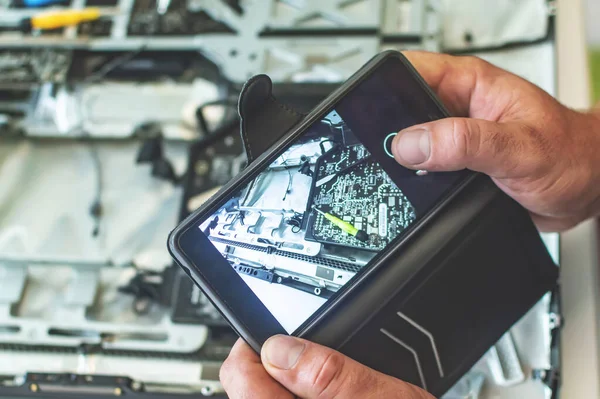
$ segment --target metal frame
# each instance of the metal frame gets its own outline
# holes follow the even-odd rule
[[[9,345],[27,345],[72,348],[77,348],[83,345],[95,345],[104,350],[130,350],[148,352],[165,352],[189,354],[200,350],[208,339],[208,327],[200,325],[177,325],[170,321],[170,309],[157,309],[151,318],[141,318],[130,320],[105,321],[95,320],[87,316],[89,309],[95,306],[97,297],[117,288],[106,276],[101,280],[101,271],[110,271],[113,279],[122,276],[134,275],[136,271],[130,268],[115,269],[114,267],[72,263],[65,263],[66,266],[37,266],[33,263],[15,264],[0,263],[0,342]],[[37,273],[37,279],[43,279],[61,273],[68,278],[67,285],[57,290],[48,299],[53,306],[45,306],[39,316],[19,316],[15,314],[32,293],[28,291],[28,280],[32,279],[32,273]]]
[[[216,20],[221,21],[234,30],[235,34],[208,34],[192,36],[168,37],[153,36],[143,37],[128,36],[127,29],[135,0],[120,0],[115,14],[110,38],[78,37],[75,28],[66,28],[62,36],[45,35],[34,37],[11,34],[0,35],[0,48],[57,46],[92,51],[120,51],[198,49],[223,68],[223,74],[232,81],[241,83],[258,71],[268,72],[274,81],[315,80],[340,81],[345,79],[374,54],[389,43],[406,48],[423,48],[438,51],[441,37],[440,5],[434,0],[337,0],[326,2],[315,0],[299,2],[288,0],[251,0],[244,2],[244,15],[239,15],[222,1],[196,0],[194,5]],[[35,14],[30,10],[4,10],[0,21],[13,21]],[[74,7],[84,7],[85,0],[74,0]],[[309,21],[318,18],[329,23],[313,24]],[[283,9],[295,10],[290,13],[279,13]],[[108,11],[114,12],[113,8],[104,8]]]

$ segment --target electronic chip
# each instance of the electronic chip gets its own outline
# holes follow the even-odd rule
[[[388,208],[386,204],[384,203],[380,203],[379,206],[379,211],[378,215],[379,221],[379,234],[382,238],[387,236],[387,226]]]

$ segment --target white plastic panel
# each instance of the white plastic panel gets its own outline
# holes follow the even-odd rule
[[[90,214],[90,208],[96,196],[97,175],[89,145],[73,142],[60,142],[48,143],[21,141],[3,143],[0,147],[0,244],[1,256],[25,259],[75,259],[82,261],[105,263],[110,260],[116,264],[132,262],[159,269],[172,262],[165,245],[166,236],[176,223],[182,192],[170,183],[151,177],[151,166],[134,164],[140,142],[95,144],[99,155],[102,180],[101,200],[103,208],[99,237],[92,236],[94,221]],[[182,174],[185,168],[187,150],[186,145],[173,143],[165,149],[178,174]]]
[[[464,49],[497,46],[512,42],[519,42],[535,40],[546,37],[548,30],[548,17],[551,11],[547,0],[507,0],[485,1],[467,1],[443,0],[442,12],[443,28],[443,48],[448,49]]]
[[[272,6],[272,13],[266,25],[269,29],[312,29],[316,28],[335,29],[379,29],[383,0],[358,0],[354,1],[340,0],[325,2],[321,0],[275,0]]]

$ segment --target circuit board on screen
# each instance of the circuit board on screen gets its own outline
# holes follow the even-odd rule
[[[367,149],[361,144],[348,147],[342,147],[336,146],[321,156],[316,164],[316,178],[317,184],[320,180],[337,173],[344,172],[344,170],[353,165],[357,165],[357,162],[366,160],[371,156]]]
[[[311,210],[307,228],[307,239],[312,239],[325,244],[331,244],[376,251],[383,248],[410,225],[416,217],[414,208],[402,192],[391,180],[378,163],[371,159],[369,152],[361,144],[340,149],[335,148],[321,156],[316,164],[315,183],[312,198],[312,205],[324,213],[328,213],[349,223],[359,230],[365,231],[369,238],[364,242],[345,232],[321,214]]]

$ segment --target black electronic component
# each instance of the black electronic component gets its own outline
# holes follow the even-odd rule
[[[313,172],[310,167],[310,163],[308,160],[304,160],[303,163],[298,171],[302,174],[307,176],[311,177],[313,176]],[[302,157],[306,158],[305,156]]]
[[[138,0],[135,3],[131,16],[128,31],[129,36],[146,36],[150,35],[171,36],[183,36],[209,33],[214,34],[229,34],[236,32],[226,24],[212,17],[202,9],[190,9],[186,0],[171,0],[168,9],[162,14],[157,13],[156,6],[156,0]]]
[[[81,24],[77,27],[78,32],[78,36],[101,37],[110,37],[113,24],[113,20],[105,18],[103,19],[99,19],[95,21],[86,22]]]
[[[325,287],[316,287],[313,285],[303,283],[297,280],[292,277],[280,277],[275,281],[278,283],[284,285],[321,297],[325,299],[328,299],[335,293]]]
[[[299,213],[296,212],[293,216],[287,219],[286,222],[288,225],[292,226],[292,232],[295,233],[299,233],[301,230],[303,222],[303,215]]]
[[[139,126],[133,134],[144,139],[136,158],[136,164],[142,164],[149,163],[152,167],[151,172],[152,176],[162,180],[166,180],[175,184],[179,183],[181,179],[177,176],[171,163],[164,155],[163,146],[163,140],[161,127],[155,124],[150,123]]]
[[[232,266],[238,273],[248,275],[269,282],[273,282],[276,274],[272,271],[261,268],[252,267],[234,263]]]
[[[162,298],[163,282],[164,274],[172,272],[168,267],[164,272],[140,271],[125,285],[119,288],[120,293],[131,295],[135,298],[133,305],[134,312],[138,314],[147,314],[150,310],[152,305],[155,304],[161,303]]]
[[[181,272],[176,268],[172,267],[178,272],[174,274],[174,280],[168,285],[170,287],[172,306],[171,320],[175,323],[182,324],[197,324],[211,326],[227,326],[226,322],[206,297],[187,275]]]

